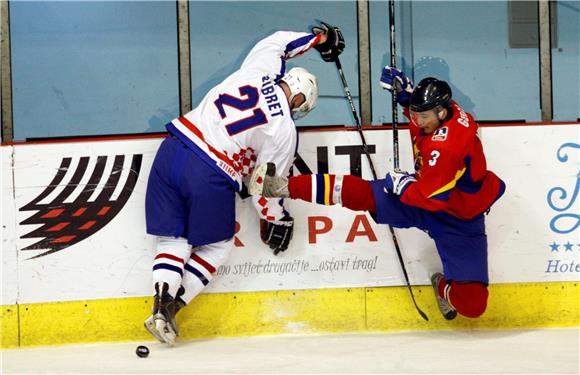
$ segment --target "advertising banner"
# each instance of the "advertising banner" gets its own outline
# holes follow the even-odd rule
[[[152,294],[151,271],[156,239],[145,233],[144,199],[149,171],[161,138],[20,145],[2,147],[2,232],[2,304],[145,296]],[[580,280],[579,205],[577,199],[579,187],[579,143],[577,126],[556,126],[506,127],[481,128],[481,135],[488,160],[488,166],[506,182],[507,190],[486,218],[489,248],[490,282],[496,283]],[[295,220],[294,238],[288,250],[276,256],[260,240],[258,219],[250,200],[237,199],[236,247],[225,265],[218,267],[215,278],[203,292],[225,292],[406,285],[388,226],[375,224],[370,215],[335,206],[329,207],[298,201],[286,201],[286,207]],[[318,131],[300,133],[299,155],[294,166],[294,174],[322,173],[362,175],[366,179],[373,178],[356,131]],[[433,242],[426,233],[415,228],[395,230],[412,284],[429,284],[429,274],[442,268]],[[392,138],[389,130],[374,130],[364,133],[380,179],[392,166]],[[401,169],[411,171],[413,167],[409,131],[400,131]]]

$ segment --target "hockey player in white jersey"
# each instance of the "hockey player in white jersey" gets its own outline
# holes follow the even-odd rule
[[[326,62],[334,62],[344,49],[344,39],[339,29],[322,22],[320,27],[314,27],[310,33],[279,31],[257,43],[247,56],[238,70],[208,92],[196,109],[166,124],[169,135],[162,143],[156,155],[147,185],[146,202],[147,233],[158,236],[157,248],[153,266],[153,277],[155,292],[153,313],[145,322],[145,328],[160,341],[173,345],[178,331],[174,315],[197,295],[208,284],[216,270],[227,258],[234,245],[235,217],[235,193],[241,190],[243,178],[251,176],[254,166],[271,161],[275,163],[280,175],[287,175],[294,160],[297,146],[297,132],[293,121],[309,113],[316,105],[318,94],[317,78],[301,67],[286,71],[286,61],[315,48]],[[285,209],[281,200],[251,197],[261,220],[260,231],[261,239],[276,253],[287,250],[293,233],[293,219]]]

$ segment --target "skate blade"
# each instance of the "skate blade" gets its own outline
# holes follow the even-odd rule
[[[161,319],[155,319],[155,325],[156,329],[162,338],[163,338],[164,342],[171,346],[175,345],[176,334],[174,330],[172,329],[171,325],[166,322],[165,320]]]
[[[447,320],[452,320],[456,318],[457,316],[457,311],[450,311],[446,313],[443,313],[444,318]]]
[[[144,326],[147,331],[160,342],[165,343],[165,341],[157,329],[155,323],[154,318],[155,317],[151,316],[144,322]]]

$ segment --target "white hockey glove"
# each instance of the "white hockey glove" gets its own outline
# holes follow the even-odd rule
[[[398,103],[406,108],[409,104],[411,95],[413,91],[413,84],[410,78],[405,75],[405,73],[395,68],[385,66],[382,71],[380,82],[381,87],[392,92],[395,90]]]
[[[386,174],[385,183],[387,192],[401,196],[402,196],[407,187],[412,183],[417,181],[414,175],[408,173],[400,170],[394,170]]]
[[[257,166],[254,170],[250,179],[248,190],[249,194],[254,195],[260,195],[267,198],[278,197],[286,198],[290,196],[288,188],[288,178],[275,175],[276,171],[276,164],[269,162],[268,163]]]
[[[322,59],[326,62],[332,62],[336,61],[345,48],[345,41],[341,31],[338,27],[332,26],[320,20],[321,26],[316,26],[312,28],[312,34],[325,34],[327,37],[326,42],[313,46],[321,55]]]
[[[282,251],[285,251],[288,247],[293,235],[294,219],[290,216],[286,216],[279,221],[269,222],[263,219],[260,220],[260,232],[262,241],[268,245],[273,250],[275,255]]]

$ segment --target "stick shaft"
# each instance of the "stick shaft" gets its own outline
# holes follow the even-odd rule
[[[392,104],[392,119],[393,141],[393,157],[394,169],[399,170],[399,152],[398,129],[398,111],[396,95],[396,89],[394,86],[391,104]],[[389,228],[397,254],[412,301],[417,311],[424,320],[428,321],[428,317],[418,306],[413,293],[409,278],[395,232],[393,227],[389,225]],[[389,0],[389,17],[390,39],[390,65],[392,68],[396,68],[396,45],[395,22],[395,0]]]
[[[339,59],[337,58],[335,62],[348,100],[356,123],[358,132],[361,138],[363,145],[363,149],[369,163],[373,177],[376,181],[377,175],[368,148],[362,129],[362,128],[347,82]],[[418,307],[413,293],[411,287],[407,271],[404,262],[398,241],[395,234],[394,229],[390,224],[389,228],[402,270],[407,284],[408,289],[415,307],[418,312],[424,320],[428,321],[428,316]],[[397,164],[398,162],[398,146],[397,148]],[[398,145],[398,139],[397,141],[397,147]]]
[[[339,73],[343,86],[347,99],[350,105],[353,116],[355,120],[356,125],[363,144],[363,149],[370,167],[374,179],[377,179],[377,174],[369,152],[367,143],[362,130],[362,126],[355,107],[354,102],[343,71],[339,58],[337,57],[335,63]]]
[[[392,119],[393,141],[393,154],[394,168],[399,170],[399,153],[398,130],[398,112],[396,95],[395,91],[395,87],[393,87],[392,103]],[[396,68],[396,45],[395,22],[395,0],[389,0],[389,17],[390,39],[390,63],[391,67]]]

